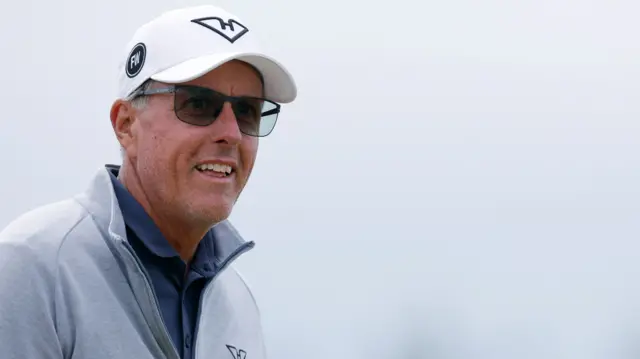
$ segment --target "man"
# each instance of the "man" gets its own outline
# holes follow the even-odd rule
[[[86,192],[70,199],[33,210],[12,222],[0,235],[0,352],[3,359],[57,359],[62,358],[95,359],[208,358],[258,359],[266,357],[259,312],[249,288],[230,263],[254,244],[243,240],[227,220],[252,171],[260,138],[272,132],[282,103],[292,102],[296,96],[296,84],[286,69],[259,49],[251,28],[234,15],[214,6],[198,6],[167,12],[138,29],[123,54],[119,82],[119,97],[110,110],[111,123],[124,155],[122,166],[107,166],[98,172]]]

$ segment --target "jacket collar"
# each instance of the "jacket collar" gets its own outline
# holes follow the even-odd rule
[[[116,241],[126,241],[126,229],[122,213],[111,180],[109,171],[119,171],[120,166],[107,164],[95,174],[89,186],[85,192],[74,198],[83,205],[92,216],[103,235],[107,236]],[[245,240],[232,225],[229,221],[225,220],[212,227],[211,231],[214,238],[214,251],[217,264],[224,265],[239,253],[250,249],[254,246],[254,242]]]

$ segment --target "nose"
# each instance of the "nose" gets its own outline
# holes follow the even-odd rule
[[[225,102],[221,111],[211,127],[217,143],[227,143],[231,145],[236,145],[240,143],[242,136],[237,120],[230,102]]]

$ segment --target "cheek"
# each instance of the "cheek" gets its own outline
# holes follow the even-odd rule
[[[190,160],[194,152],[194,140],[190,138],[181,138],[175,134],[172,136],[158,136],[152,139],[149,148],[156,167],[167,173],[176,175],[180,173],[184,173],[191,164]]]
[[[167,173],[168,154],[166,145],[162,139],[154,135],[149,135],[146,137],[142,138],[138,145],[138,151],[137,166],[140,172],[145,172],[147,177],[155,178],[160,173]]]
[[[155,131],[146,132],[145,136],[141,137],[138,146],[139,151],[138,166],[145,169],[151,175],[161,178],[171,178],[166,174],[174,174],[179,171],[181,153],[185,153],[185,149],[180,148],[180,143],[189,143],[186,141],[181,141],[176,134],[169,136],[168,133],[155,129]],[[162,174],[162,176],[157,175]]]

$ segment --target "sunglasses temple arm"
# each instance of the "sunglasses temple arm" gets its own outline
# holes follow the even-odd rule
[[[262,112],[262,116],[267,116],[279,113],[279,109],[274,109],[267,111],[263,113]]]

